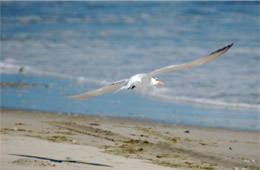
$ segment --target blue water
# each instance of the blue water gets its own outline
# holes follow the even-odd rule
[[[177,104],[148,99],[141,96],[136,93],[129,92],[113,94],[115,93],[106,94],[102,96],[85,100],[76,100],[65,98],[64,95],[81,91],[78,87],[77,84],[72,81],[61,79],[46,77],[42,77],[19,74],[1,74],[1,81],[6,82],[13,82],[38,84],[42,86],[28,87],[3,87],[1,93],[1,106],[6,107],[37,110],[50,111],[61,113],[67,113],[88,114],[127,117],[163,122],[198,126],[219,127],[235,129],[254,130],[259,130],[259,116],[256,111],[234,110],[216,108],[200,107],[188,104]],[[84,88],[89,89],[85,85]]]
[[[1,82],[19,82],[44,84],[47,86],[33,87],[1,88],[1,107],[12,107],[50,111],[82,113],[124,116],[169,122],[206,126],[223,127],[243,129],[258,129],[260,101],[259,54],[259,2],[1,2],[1,57],[0,64]],[[230,43],[236,44],[227,53],[217,60],[203,66],[160,75],[158,78],[167,84],[163,87],[153,88],[145,91],[141,94],[128,92],[116,94],[112,93],[86,100],[72,100],[65,98],[63,94],[75,94],[94,89],[114,81],[127,78],[136,73],[147,73],[155,69],[172,64],[178,64],[199,58]],[[21,67],[23,72],[19,73]]]

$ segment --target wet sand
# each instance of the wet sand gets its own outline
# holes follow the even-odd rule
[[[202,169],[239,169],[243,168],[256,169],[260,169],[259,162],[259,132],[255,131],[245,131],[216,128],[193,127],[189,126],[150,122],[148,121],[123,118],[86,115],[52,113],[1,108],[1,168],[6,170],[17,169],[50,169],[103,169],[107,170],[112,169]]]

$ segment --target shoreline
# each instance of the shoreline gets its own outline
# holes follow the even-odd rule
[[[260,129],[257,130],[253,129],[241,129],[237,128],[219,127],[210,126],[200,125],[196,125],[181,123],[174,123],[170,122],[158,121],[151,119],[144,118],[138,117],[124,116],[105,114],[100,114],[102,115],[87,113],[83,113],[65,112],[45,111],[45,110],[25,109],[21,108],[1,107],[0,106],[0,110],[4,109],[9,110],[18,110],[26,112],[46,113],[47,114],[56,114],[60,115],[61,114],[67,116],[83,116],[95,117],[100,118],[105,117],[118,120],[127,120],[137,122],[135,121],[150,123],[165,125],[174,126],[184,128],[207,129],[218,130],[222,130],[244,132],[260,132]]]
[[[117,117],[90,115],[68,114],[27,110],[1,108],[1,138],[2,148],[1,155],[3,163],[1,163],[4,169],[31,169],[47,167],[51,169],[83,169],[87,168],[96,169],[131,169],[136,168],[143,169],[147,169],[151,168],[156,169],[182,168],[191,169],[220,169],[243,168],[259,169],[259,131],[232,130],[219,128],[196,127],[184,125],[180,125]],[[88,150],[94,151],[91,154]]]

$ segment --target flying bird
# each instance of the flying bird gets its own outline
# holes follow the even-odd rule
[[[87,92],[81,94],[69,96],[66,96],[73,99],[86,99],[92,97],[101,95],[108,92],[113,91],[130,90],[144,88],[152,86],[160,85],[161,86],[165,84],[157,79],[156,77],[157,75],[168,72],[192,67],[201,65],[209,62],[217,58],[222,55],[226,52],[232,47],[233,43],[226,46],[215,51],[204,57],[182,64],[176,65],[172,65],[157,69],[150,73],[146,74],[145,73],[133,75],[129,79],[125,79],[118,81],[114,82],[96,90]]]

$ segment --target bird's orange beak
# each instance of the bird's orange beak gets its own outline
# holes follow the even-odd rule
[[[162,86],[166,83],[160,81],[158,81],[158,85]]]

